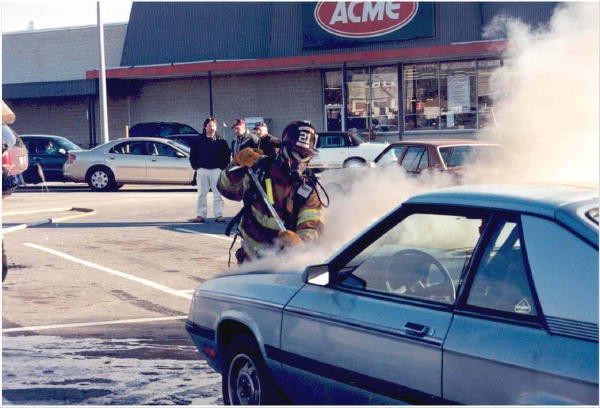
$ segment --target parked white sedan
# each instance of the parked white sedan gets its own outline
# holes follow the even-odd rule
[[[69,152],[67,160],[64,165],[64,176],[69,180],[77,182],[85,182],[95,191],[111,191],[119,188],[125,183],[140,184],[191,184],[194,172],[189,163],[189,148],[172,140],[161,138],[139,137],[134,139],[128,138],[121,138],[96,147],[90,150],[74,150]]]
[[[388,144],[380,143],[367,143],[357,136],[352,135],[346,132],[320,132],[318,138],[316,148],[320,153],[311,160],[309,167],[316,170],[323,170],[335,168],[358,167],[367,167],[385,148]]]

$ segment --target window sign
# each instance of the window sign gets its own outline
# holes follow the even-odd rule
[[[448,113],[461,113],[470,111],[469,86],[469,78],[464,75],[457,75],[448,77]]]
[[[435,36],[434,13],[434,2],[384,1],[367,1],[363,2],[349,1],[340,1],[336,2],[324,1],[322,2],[302,2],[303,44],[304,48],[321,48],[345,46],[384,41],[406,40],[418,38],[431,37]]]

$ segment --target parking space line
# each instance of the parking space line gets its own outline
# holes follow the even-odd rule
[[[32,331],[38,331],[55,329],[85,327],[120,324],[143,323],[150,322],[174,320],[182,320],[187,318],[187,315],[182,315],[180,316],[150,318],[145,318],[121,320],[93,322],[85,323],[79,323],[61,324],[40,326],[20,327],[3,329],[1,333],[8,333]]]
[[[221,235],[204,233],[193,230],[182,228],[175,228],[175,230],[185,232],[192,233],[200,235],[207,236],[224,240],[231,241],[232,241],[233,237],[223,236]]]
[[[153,288],[170,294],[176,296],[191,299],[193,295],[177,290],[173,289],[158,283],[110,268],[88,261],[45,247],[31,243],[24,243],[25,246],[52,254],[56,256],[61,257],[70,261],[121,277]]]

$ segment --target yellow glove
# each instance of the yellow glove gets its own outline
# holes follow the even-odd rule
[[[283,246],[285,247],[289,247],[297,245],[302,243],[302,240],[298,234],[293,231],[289,230],[284,230],[286,231],[280,231],[278,234],[279,237]]]
[[[238,165],[246,167],[250,167],[253,166],[263,153],[262,150],[250,147],[246,147],[236,154],[233,159],[233,162]]]

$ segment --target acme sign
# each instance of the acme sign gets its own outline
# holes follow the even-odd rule
[[[349,38],[370,38],[384,35],[395,31],[405,26],[412,21],[418,10],[418,2],[393,1],[363,2],[355,1],[351,2],[319,2],[314,10],[315,20],[322,29],[334,35]]]

